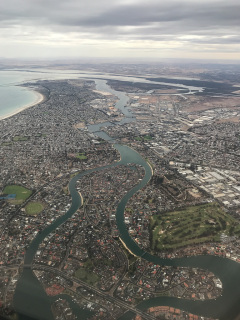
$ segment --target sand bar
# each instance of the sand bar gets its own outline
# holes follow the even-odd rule
[[[96,90],[92,90],[93,92],[101,94],[107,96],[111,96],[112,94],[113,93],[102,91]]]
[[[138,257],[138,256],[133,253],[127,246],[123,240],[122,240],[120,236],[119,239],[125,248],[125,249],[129,251],[133,256]]]

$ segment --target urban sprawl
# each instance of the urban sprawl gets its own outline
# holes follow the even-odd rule
[[[175,87],[121,81],[105,80],[112,89],[126,93],[129,99],[126,106],[133,116],[131,121],[120,122],[125,116],[116,106],[119,97],[111,93],[97,90],[94,79],[40,81],[24,84],[45,96],[42,102],[0,122],[0,159],[1,163],[0,180],[0,315],[17,320],[13,302],[15,290],[24,268],[31,268],[47,294],[52,300],[52,312],[55,319],[79,319],[66,297],[66,294],[86,312],[86,319],[117,319],[130,310],[136,319],[210,319],[168,306],[151,307],[141,312],[136,306],[143,301],[151,298],[165,296],[196,300],[217,299],[222,293],[222,283],[216,275],[205,269],[157,265],[133,254],[119,236],[116,218],[116,208],[123,196],[143,179],[145,173],[143,166],[131,164],[117,164],[121,157],[113,143],[104,140],[87,128],[94,124],[103,123],[100,130],[110,136],[117,143],[133,148],[150,164],[153,174],[148,184],[132,196],[125,207],[124,221],[131,238],[145,251],[163,258],[174,258],[201,255],[212,255],[224,257],[240,263],[240,102],[236,79],[232,79],[229,74],[228,84],[231,80],[236,90],[224,95],[200,92],[189,95]],[[80,172],[113,164],[116,166],[83,175],[75,184],[82,200],[82,206],[64,223],[48,235],[40,244],[31,265],[24,265],[25,253],[35,237],[70,209],[72,200],[68,186],[69,181]],[[182,70],[172,68],[160,70],[156,69],[144,70],[155,77],[162,73],[186,77]],[[117,66],[111,73],[133,74],[138,69]],[[216,73],[211,71],[213,80],[219,80]],[[105,126],[104,122],[111,122],[112,126]]]

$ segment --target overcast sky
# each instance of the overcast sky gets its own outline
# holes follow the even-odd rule
[[[168,58],[175,58],[240,59],[240,0],[147,0],[23,0],[2,0],[0,4],[0,57],[13,58],[23,57],[54,58],[108,57],[145,58],[155,59]]]

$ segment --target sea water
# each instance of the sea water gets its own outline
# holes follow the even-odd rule
[[[33,83],[39,80],[46,79],[50,80],[63,79],[69,79],[78,78],[78,72],[73,71],[45,70],[16,70],[12,69],[10,70],[0,70],[0,119],[23,109],[26,105],[30,105],[35,103],[38,99],[38,98],[35,92],[29,88],[21,86],[24,83],[29,82]]]
[[[22,82],[28,80],[24,74],[20,72],[16,72],[0,71],[0,119],[5,117],[13,113],[27,105],[34,103],[38,99],[35,93],[27,88],[19,86]]]

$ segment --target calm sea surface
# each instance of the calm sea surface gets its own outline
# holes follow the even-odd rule
[[[19,86],[23,83],[30,81],[34,81],[42,79],[55,79],[74,78],[78,77],[73,71],[70,73],[57,71],[45,72],[47,71],[34,72],[7,70],[1,70],[0,73],[0,118],[5,117],[14,112],[22,108],[27,105],[32,104],[37,100],[37,96],[34,92],[27,88]]]
[[[36,95],[31,91],[19,86],[14,85],[21,82],[25,79],[16,72],[1,71],[0,74],[0,118],[6,116],[11,113],[15,112],[18,109],[23,107],[28,104],[33,103],[36,99]]]

